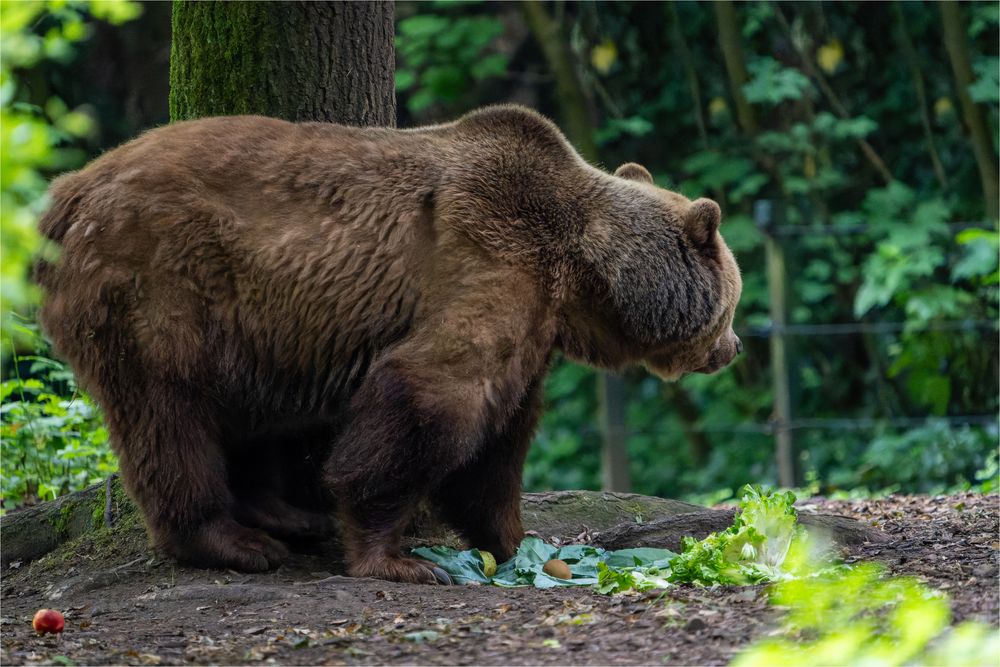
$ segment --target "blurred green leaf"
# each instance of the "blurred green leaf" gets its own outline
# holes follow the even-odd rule
[[[763,57],[750,61],[747,65],[750,75],[750,79],[742,88],[747,101],[753,104],[766,104],[775,105],[787,100],[799,100],[811,89],[811,83],[807,77],[797,70],[783,66],[773,58]]]
[[[968,92],[974,101],[979,103],[996,104],[1000,101],[1000,57],[982,57],[972,64],[977,78],[968,88]]]

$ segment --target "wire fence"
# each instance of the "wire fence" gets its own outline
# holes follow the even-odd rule
[[[813,323],[748,327],[736,333],[742,337],[753,337],[768,338],[774,335],[807,337],[818,336],[865,334],[917,333],[922,332],[969,331],[984,331],[1000,329],[998,322],[990,320],[957,320],[924,323],[902,322],[859,322],[837,323]]]
[[[950,426],[976,426],[1000,430],[1000,416],[985,414],[969,415],[913,417],[868,417],[846,418],[806,418],[792,419],[783,426],[789,430],[852,430],[861,431],[888,428],[917,428],[933,424],[946,424]],[[659,427],[655,429],[627,428],[623,433],[628,436],[655,436],[667,434],[683,434],[691,430],[704,433],[747,434],[774,435],[779,425],[776,421],[768,422],[753,422],[697,424],[686,427]],[[586,427],[580,431],[588,436],[606,432],[596,427]]]
[[[884,230],[865,224],[855,225],[771,225],[767,232],[773,236],[781,238],[811,236],[852,236],[875,235]],[[944,223],[953,233],[967,229],[992,229],[987,223],[971,221]]]

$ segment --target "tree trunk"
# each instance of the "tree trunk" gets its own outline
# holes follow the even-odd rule
[[[524,17],[538,44],[555,79],[557,95],[566,134],[584,158],[592,163],[597,161],[598,153],[593,134],[593,122],[591,112],[591,103],[577,74],[568,38],[564,35],[558,22],[550,16],[539,0],[532,0],[520,4]]]
[[[974,103],[967,89],[973,82],[973,75],[968,48],[967,26],[960,4],[951,0],[943,0],[939,5],[942,17],[944,33],[944,40],[954,74],[956,87],[963,113],[964,120],[969,132],[980,175],[985,204],[985,212],[990,221],[996,221],[1000,216],[1000,184],[998,178],[997,161],[986,117],[981,106]]]
[[[324,121],[363,126],[395,126],[394,63],[394,2],[199,2],[177,0],[172,7],[173,40],[170,74],[170,116],[172,121],[215,115],[259,114],[294,121]]]
[[[757,134],[758,126],[755,114],[743,91],[743,87],[749,79],[742,50],[742,41],[733,3],[729,0],[718,0],[714,3],[716,15],[720,46],[722,50],[730,84],[731,93],[736,109],[736,116],[742,130],[749,135]]]

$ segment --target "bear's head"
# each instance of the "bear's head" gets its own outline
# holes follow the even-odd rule
[[[686,372],[711,373],[728,365],[743,347],[731,326],[743,284],[736,261],[719,232],[721,210],[713,200],[688,198],[656,186],[646,168],[630,162],[618,168],[614,175],[600,174],[589,193],[585,216],[574,250],[572,285],[565,303],[560,345],[566,354],[586,362],[612,368],[640,362],[660,376],[671,380]]]

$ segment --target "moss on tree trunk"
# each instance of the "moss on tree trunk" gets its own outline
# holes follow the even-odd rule
[[[180,0],[173,3],[173,39],[170,74],[170,118],[176,120],[219,115],[258,114],[295,121],[329,121],[352,125],[389,126],[395,125],[393,2],[196,2]]]

